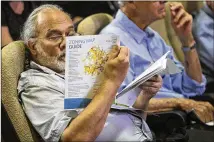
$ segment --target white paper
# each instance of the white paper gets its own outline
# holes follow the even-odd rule
[[[137,96],[140,92],[140,89],[137,87],[152,77],[158,74],[173,74],[181,72],[181,70],[177,67],[173,61],[168,58],[167,57],[170,51],[169,51],[166,53],[159,59],[157,61],[151,65],[142,73],[134,80],[128,85],[122,91],[118,93],[117,94],[115,98],[115,102],[121,104],[128,106],[129,108],[133,105],[137,98]]]
[[[119,45],[119,41],[117,35],[92,35],[88,36],[74,36],[66,38],[66,58],[65,77],[65,81],[66,89],[65,90],[64,109],[80,109],[86,107],[93,97],[94,93],[95,88],[99,86],[99,81],[98,83],[97,78],[104,69],[104,65],[107,60],[107,55],[114,44],[115,45]]]

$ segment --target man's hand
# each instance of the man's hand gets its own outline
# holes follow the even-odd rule
[[[192,33],[192,23],[193,19],[191,15],[185,11],[185,10],[182,4],[177,2],[173,2],[169,4],[171,13],[171,22],[173,27],[175,31],[179,37],[183,45],[183,47],[191,47],[195,42]]]
[[[140,85],[140,87],[142,90],[143,96],[144,94],[144,99],[149,100],[153,97],[154,97],[161,87],[162,85],[162,77],[159,75],[157,75],[153,77],[148,80],[147,81]]]
[[[192,110],[196,110],[195,111],[201,121],[206,122],[214,121],[214,107],[209,103],[208,102],[196,101],[190,99],[180,98],[152,98],[149,103],[149,105],[148,110],[152,112],[158,112],[172,110],[176,109],[180,109],[184,111],[188,112]]]
[[[138,96],[134,104],[133,105],[134,108],[140,109],[144,111],[147,111],[150,99],[154,96],[155,96],[157,92],[158,92],[162,85],[162,79],[160,75],[157,75],[153,77],[148,80],[139,86],[142,90]],[[143,116],[144,119],[146,119],[147,113],[144,113]]]
[[[213,121],[214,119],[214,108],[209,102],[197,101],[192,100],[188,99],[185,99],[179,102],[179,106],[181,109],[186,111],[195,110],[196,113],[200,119],[202,121],[206,123],[207,122]]]
[[[122,47],[114,46],[112,50],[110,52],[108,56],[108,60],[105,66],[104,73],[104,77],[105,79],[115,83],[115,85],[117,85],[119,87],[125,78],[126,75],[129,67],[129,49],[125,47]]]

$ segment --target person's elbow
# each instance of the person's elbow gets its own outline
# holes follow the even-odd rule
[[[61,142],[65,142],[78,141],[94,141],[96,138],[94,134],[90,132],[85,133],[79,132],[71,132],[70,130],[66,129],[63,133],[60,139]]]

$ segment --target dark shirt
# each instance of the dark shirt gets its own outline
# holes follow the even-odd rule
[[[9,30],[9,32],[13,40],[19,40],[20,38],[20,33],[24,23],[29,15],[32,11],[36,5],[31,2],[24,1],[24,11],[20,15],[15,13],[12,9],[9,4],[10,2],[3,1],[2,4],[1,17],[1,26],[7,26]]]
[[[45,1],[44,4],[54,4],[58,5],[63,8],[64,11],[68,13],[73,17],[78,16],[82,17],[86,17],[93,14],[98,13],[107,13],[111,15],[113,15],[117,10],[117,9],[114,3],[105,1]]]

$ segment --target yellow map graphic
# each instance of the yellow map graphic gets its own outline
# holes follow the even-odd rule
[[[84,61],[84,72],[89,75],[97,75],[103,71],[104,69],[104,65],[107,60],[107,53],[102,49],[98,46],[93,46],[88,52],[86,58],[82,61]]]

